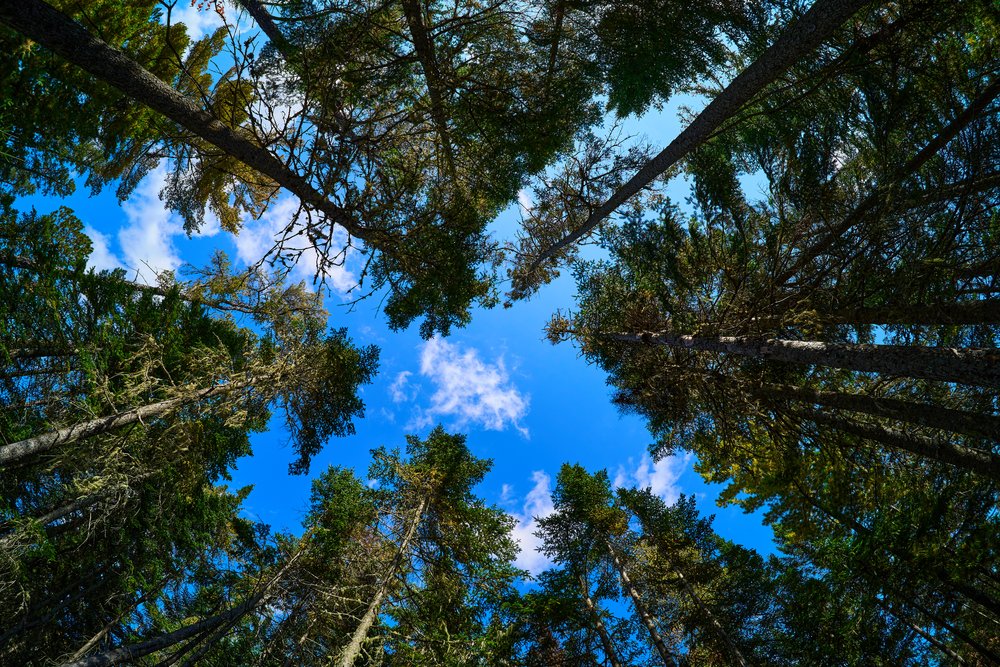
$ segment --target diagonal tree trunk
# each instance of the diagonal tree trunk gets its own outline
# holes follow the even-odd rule
[[[145,656],[170,647],[203,633],[209,633],[230,622],[237,621],[266,602],[272,588],[280,582],[304,552],[304,548],[300,548],[266,583],[258,592],[240,604],[228,610],[179,629],[144,641],[110,650],[65,663],[62,667],[109,667],[132,662]]]
[[[761,56],[742,72],[662,151],[648,162],[627,182],[623,185],[578,228],[557,242],[544,249],[532,262],[526,272],[531,273],[562,249],[578,241],[590,233],[617,208],[652,182],[661,174],[707,140],[725,122],[731,118],[753,97],[781,76],[787,69],[814,50],[854,13],[868,4],[868,0],[817,0],[802,17],[784,30],[780,36]]]
[[[586,578],[581,574],[579,578],[581,592],[581,596],[587,609],[593,620],[595,628],[601,640],[605,655],[612,667],[622,667],[622,664],[618,656],[611,638],[605,626],[599,610],[598,610],[589,593]]]
[[[378,616],[379,610],[386,596],[390,593],[394,581],[404,567],[404,562],[408,557],[410,544],[422,519],[428,500],[425,496],[420,502],[414,513],[403,539],[399,546],[388,571],[381,581],[377,590],[359,624],[338,660],[339,667],[353,667],[359,656],[368,633]]]
[[[916,172],[972,122],[1000,95],[1000,77],[989,84],[973,102],[950,122],[920,151],[898,169],[885,184],[872,190],[841,222],[826,230],[820,238],[799,253],[796,257],[795,264],[776,279],[776,284],[782,285],[796,275],[806,264],[827,251],[850,230],[867,219],[899,186],[906,177]]]
[[[184,406],[209,397],[226,395],[234,390],[246,387],[247,383],[231,383],[219,385],[189,392],[184,395],[104,417],[97,418],[19,441],[0,447],[0,465],[8,465],[59,446],[113,431],[124,426],[164,416],[173,412]]]
[[[401,0],[415,52],[423,72],[431,104],[431,115],[441,144],[448,177],[457,185],[453,148],[447,123],[447,117],[444,104],[443,85],[437,63],[433,41],[427,30],[423,20],[423,10],[421,0]]]
[[[838,431],[876,442],[890,448],[902,450],[920,457],[961,468],[980,475],[1000,480],[1000,456],[987,451],[968,448],[942,440],[845,419],[819,411],[803,411],[794,413],[818,425],[826,425]]]
[[[721,336],[695,336],[676,334],[669,332],[644,332],[636,334],[597,334],[600,338],[625,342],[652,344],[701,351],[725,353],[771,361],[777,361],[802,365],[815,365],[901,377],[932,380],[987,387],[1000,387],[1000,351],[992,349],[956,348],[860,344]]]
[[[750,667],[748,663],[737,646],[716,616],[697,593],[687,579],[680,567],[667,560],[668,567],[671,572],[676,574],[685,592],[692,600],[698,608],[708,619],[714,631],[724,642],[729,652],[734,664],[740,667]]]
[[[318,191],[304,178],[291,170],[274,155],[198,106],[146,70],[124,53],[90,34],[84,27],[42,0],[0,0],[0,23],[34,41],[138,102],[156,111],[207,142],[266,176],[296,196],[305,204],[323,213],[329,220],[342,226],[357,238],[373,243],[378,242],[378,235],[369,231],[345,209],[336,205]]]
[[[236,0],[237,4],[247,11],[275,47],[282,55],[287,60],[292,47],[288,41],[280,31],[269,12],[261,4],[258,0]]]
[[[825,391],[804,387],[774,384],[765,384],[750,388],[751,393],[761,399],[769,401],[775,399],[806,403],[879,417],[977,438],[985,438],[1000,441],[1000,417],[938,406],[933,404],[886,397],[878,397],[840,392]]]
[[[646,628],[652,643],[663,661],[664,665],[679,665],[680,661],[668,648],[657,630],[655,622],[641,598],[616,550],[609,540],[605,538],[604,542],[608,553],[618,573],[622,583],[630,597],[637,614]]]

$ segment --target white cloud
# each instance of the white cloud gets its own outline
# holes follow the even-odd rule
[[[518,203],[524,213],[530,213],[534,206],[534,202],[527,190],[523,189],[518,191],[517,197]]]
[[[534,534],[538,529],[538,520],[551,515],[554,511],[550,488],[551,480],[550,476],[540,469],[532,473],[533,486],[527,495],[521,512],[510,514],[517,521],[510,533],[519,547],[519,553],[515,562],[516,566],[536,575],[548,567],[552,562],[538,550],[542,540]],[[508,485],[504,485],[504,494],[509,490]]]
[[[529,432],[518,423],[528,412],[529,396],[522,394],[512,383],[501,356],[492,364],[483,363],[476,349],[462,349],[460,345],[454,345],[440,338],[434,338],[424,343],[420,360],[420,373],[437,387],[430,399],[431,405],[419,411],[415,426],[425,426],[442,417],[455,418],[455,428],[463,428],[470,424],[477,424],[488,430],[504,430],[509,423],[527,438]]]
[[[162,163],[143,179],[131,197],[122,205],[127,221],[126,226],[119,230],[117,237],[123,255],[124,265],[135,272],[138,280],[154,284],[156,275],[165,270],[174,270],[182,264],[170,237],[183,234],[183,226],[177,216],[170,213],[165,207],[159,196],[167,177],[166,169]]]
[[[182,23],[186,26],[188,36],[195,41],[207,35],[223,25],[223,18],[216,12],[214,2],[207,3],[208,6],[200,9],[195,5],[200,3],[179,2],[175,5],[171,11],[170,19],[172,24]],[[164,23],[166,18],[164,11]]]
[[[93,250],[87,261],[87,266],[97,271],[116,268],[121,266],[121,261],[113,254],[109,248],[110,240],[108,236],[89,226],[85,226],[84,231],[86,235],[90,238]]]
[[[409,371],[404,371],[399,373],[389,388],[390,395],[394,403],[399,403],[412,400],[413,395],[407,392],[408,380],[412,373]]]
[[[272,203],[261,217],[256,220],[244,218],[241,230],[234,240],[238,258],[247,264],[256,264],[274,249],[276,241],[292,221],[299,207],[298,198],[284,192]],[[302,251],[290,274],[294,280],[303,280],[310,283],[316,274],[318,255],[314,248],[303,246]],[[357,285],[357,277],[343,264],[327,268],[327,279],[332,288],[344,295]],[[332,251],[335,253],[346,245],[348,238],[347,231],[338,226],[334,229]],[[295,238],[305,239],[305,235],[300,235]]]
[[[613,483],[616,488],[626,487],[649,488],[653,494],[661,498],[670,505],[678,499],[681,489],[677,483],[680,477],[690,462],[691,454],[680,455],[676,454],[652,462],[648,454],[643,454],[637,465],[631,456],[625,465],[619,465]]]

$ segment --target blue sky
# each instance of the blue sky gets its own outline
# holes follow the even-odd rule
[[[569,344],[554,346],[544,340],[543,327],[555,309],[573,308],[574,285],[568,276],[561,277],[528,302],[519,302],[509,309],[476,310],[472,324],[444,339],[421,340],[415,329],[393,333],[385,325],[377,296],[350,308],[345,293],[354,283],[352,258],[329,278],[333,289],[326,299],[332,327],[347,327],[356,343],[378,345],[381,349],[380,373],[373,383],[363,389],[367,417],[357,423],[357,435],[332,441],[313,461],[313,476],[330,465],[353,466],[363,478],[369,461],[369,450],[381,445],[403,447],[405,434],[425,435],[436,423],[465,434],[477,456],[493,458],[494,468],[477,492],[518,519],[515,536],[523,547],[518,563],[534,573],[545,567],[545,559],[534,550],[534,518],[551,511],[550,491],[562,462],[579,463],[593,471],[606,468],[617,485],[653,487],[653,491],[671,501],[680,493],[695,494],[702,512],[717,514],[716,529],[725,537],[763,551],[773,550],[770,529],[761,525],[761,518],[714,505],[719,488],[707,486],[692,469],[693,459],[683,453],[654,463],[646,451],[651,438],[639,418],[619,415],[611,403],[603,372],[586,364]],[[179,218],[167,212],[158,197],[165,171],[152,172],[123,205],[116,200],[112,188],[93,198],[84,187],[67,200],[35,197],[23,202],[45,213],[62,204],[73,209],[86,225],[95,249],[90,262],[98,268],[125,266],[136,279],[151,281],[157,271],[204,264],[212,252],[221,248],[239,264],[257,261],[271,246],[273,236],[294,209],[294,201],[284,195],[258,221],[248,221],[238,238],[221,231],[212,220],[195,238],[185,236]],[[245,510],[280,530],[297,531],[309,496],[310,476],[289,476],[286,471],[292,455],[277,417],[270,432],[254,436],[254,456],[241,460],[233,476],[236,486],[254,485]],[[627,132],[641,134],[657,148],[664,146],[680,129],[676,104],[626,125]],[[196,35],[214,27],[214,14],[185,8],[173,19],[185,22]],[[511,229],[518,215],[516,206],[502,215],[493,228]],[[308,255],[293,272],[294,279],[311,279],[313,271]],[[683,197],[683,182],[671,185],[672,197]]]

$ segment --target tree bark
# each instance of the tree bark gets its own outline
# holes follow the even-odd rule
[[[959,665],[963,665],[968,664],[967,661],[945,644],[915,623],[901,612],[880,601],[876,601],[876,604],[886,612],[895,617],[912,629],[912,630],[929,644]]]
[[[594,622],[595,628],[601,640],[607,660],[611,663],[612,667],[622,667],[621,661],[618,657],[613,644],[602,619],[599,611],[590,596],[585,576],[580,575],[579,578],[581,593],[584,603]]]
[[[382,579],[376,592],[359,624],[337,662],[342,667],[353,667],[360,654],[364,642],[371,627],[374,623],[378,615],[379,609],[385,597],[391,589],[393,581],[403,567],[404,560],[408,557],[409,545],[420,523],[427,504],[426,496],[419,503],[404,537],[394,557],[386,576]]]
[[[109,667],[129,662],[172,646],[201,633],[208,633],[231,621],[238,620],[265,602],[271,589],[283,578],[304,551],[300,548],[267,582],[260,591],[243,602],[227,611],[189,625],[169,633],[164,634],[145,641],[111,650],[66,663],[61,667]]]
[[[668,560],[668,567],[679,579],[685,592],[694,602],[699,609],[709,620],[715,632],[724,642],[734,663],[740,667],[749,667],[748,663],[734,642],[708,606],[701,598],[687,580],[680,567],[673,564]]]
[[[851,229],[863,221],[884,202],[906,177],[916,172],[972,122],[1000,95],[1000,78],[990,83],[970,105],[960,113],[915,155],[896,170],[886,183],[873,189],[841,222],[824,231],[822,237],[801,251],[795,260],[795,264],[776,279],[776,284],[780,285],[784,284],[793,277],[808,263],[828,250]]]
[[[147,419],[154,419],[170,413],[185,405],[213,396],[223,395],[247,385],[243,383],[230,383],[223,385],[218,385],[194,391],[182,396],[111,415],[94,419],[13,443],[0,447],[0,465],[8,465],[54,448],[111,431]]]
[[[237,4],[247,11],[278,51],[287,61],[291,46],[279,29],[268,11],[256,0],[236,0]]]
[[[423,10],[421,0],[401,0],[415,52],[423,72],[431,104],[431,115],[441,143],[448,176],[457,186],[454,155],[445,111],[440,74],[437,63],[433,41],[428,33],[423,20]]]
[[[104,626],[100,631],[93,636],[69,658],[70,662],[80,659],[103,639],[114,626],[120,623],[122,619],[136,610],[139,606],[148,601],[162,590],[169,582],[172,577],[168,576],[161,580],[159,584],[142,595],[130,604],[127,609],[122,611],[111,621]]]
[[[818,411],[803,411],[797,414],[817,424],[829,426],[838,431],[870,440],[894,449],[902,450],[920,457],[961,468],[980,475],[1000,480],[1000,456],[987,451],[972,449],[941,440],[841,418]]]
[[[608,553],[611,558],[623,585],[631,599],[637,614],[646,628],[653,644],[665,665],[680,665],[679,660],[668,648],[656,628],[655,622],[651,615],[646,608],[639,593],[632,582],[624,565],[610,541],[606,538],[604,542]]]
[[[802,365],[816,365],[858,371],[995,388],[1000,386],[1000,351],[993,349],[956,348],[836,343],[743,337],[678,335],[668,332],[645,332],[640,334],[597,334],[602,338],[627,342],[653,344],[685,349],[733,354],[770,361],[778,361]]]
[[[781,76],[787,69],[816,48],[853,14],[867,4],[867,0],[817,0],[799,20],[784,30],[780,36],[761,56],[742,72],[662,151],[648,162],[627,182],[623,185],[577,229],[541,252],[526,270],[530,273],[562,249],[578,241],[591,232],[612,212],[685,156],[703,143],[753,97]]]
[[[955,303],[894,305],[840,309],[818,313],[820,321],[827,324],[858,325],[924,325],[928,326],[996,324],[1000,323],[1000,300],[990,299],[964,301]]]
[[[879,417],[977,438],[985,438],[1000,441],[1000,417],[984,414],[942,407],[932,404],[893,398],[827,391],[789,385],[766,384],[751,388],[751,393],[764,400],[778,399],[812,404]]]
[[[84,27],[42,0],[0,0],[0,22],[39,44],[136,101],[154,110],[200,138],[269,178],[296,196],[305,204],[317,210],[358,238],[373,243],[378,241],[377,235],[370,232],[345,209],[336,205],[315,189],[306,179],[290,170],[281,160],[237,131],[233,130],[146,70],[124,53],[90,34]]]

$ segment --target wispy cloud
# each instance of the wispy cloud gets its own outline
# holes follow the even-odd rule
[[[643,454],[637,464],[631,456],[625,465],[619,465],[613,483],[616,488],[626,487],[647,488],[655,495],[663,499],[668,503],[673,503],[678,499],[681,489],[678,483],[680,477],[690,462],[691,454],[667,456],[653,463],[648,454]]]
[[[282,194],[273,202],[259,219],[245,218],[239,233],[234,239],[238,258],[247,264],[254,264],[258,262],[274,249],[277,240],[292,221],[299,208],[299,200],[290,194]],[[318,254],[314,248],[308,245],[303,245],[299,256],[291,272],[292,279],[310,282],[316,276],[318,264]],[[325,274],[329,285],[342,295],[346,295],[358,282],[357,277],[346,267],[347,253],[343,256],[344,262],[327,268]],[[336,253],[344,249],[348,241],[347,231],[337,226],[333,232],[332,252]],[[296,238],[305,239],[305,235],[300,235]]]
[[[532,473],[533,488],[527,494],[521,511],[510,514],[517,521],[510,534],[518,545],[520,550],[515,563],[519,567],[535,575],[547,568],[552,562],[538,550],[542,540],[534,534],[538,529],[538,519],[544,518],[552,514],[554,509],[551,493],[551,477],[541,469]],[[511,486],[505,484],[501,499],[512,492]]]
[[[530,398],[513,384],[502,357],[491,363],[484,362],[475,348],[464,348],[459,344],[452,344],[440,338],[433,338],[423,345],[420,357],[420,376],[427,379],[434,387],[427,406],[418,406],[413,426],[423,427],[441,419],[451,419],[453,428],[464,428],[473,424],[489,430],[503,430],[511,425],[527,438],[528,430],[519,423],[527,414]],[[403,390],[410,378],[401,374],[390,390],[394,399],[411,399],[415,394],[406,394]]]
[[[125,267],[135,272],[138,280],[153,284],[157,274],[165,270],[176,270],[182,263],[171,237],[183,234],[183,226],[178,217],[167,210],[159,195],[166,181],[166,169],[162,163],[143,179],[133,194],[122,206],[126,219],[126,225],[118,231],[117,236]]]
[[[87,261],[87,266],[98,271],[103,270],[116,268],[121,266],[121,262],[110,249],[110,240],[108,236],[89,226],[84,227],[85,234],[90,238],[92,247],[92,252]]]

